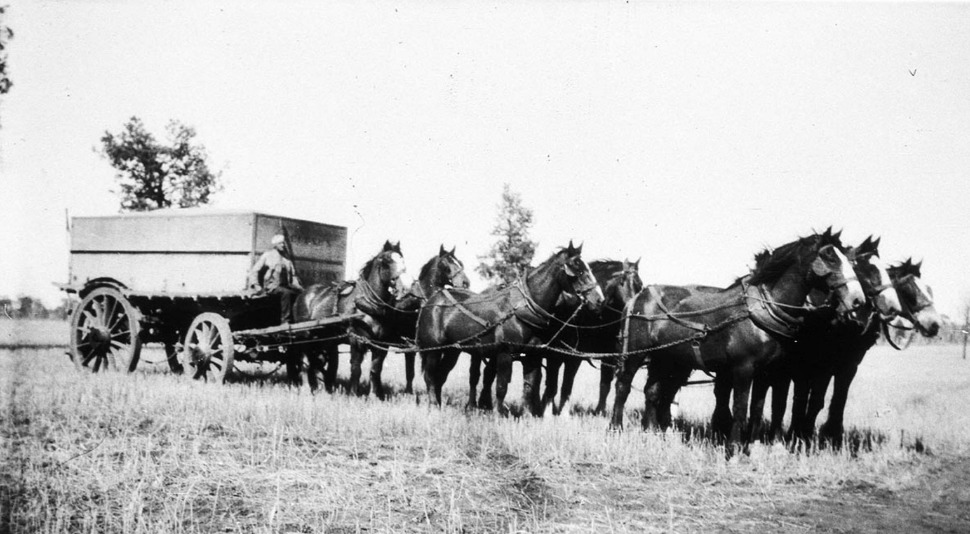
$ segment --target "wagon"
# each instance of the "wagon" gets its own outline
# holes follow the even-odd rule
[[[346,259],[347,231],[345,227],[248,211],[216,211],[201,209],[184,209],[95,217],[74,217],[71,222],[69,282],[58,287],[79,297],[70,322],[70,355],[78,368],[95,372],[110,369],[132,371],[137,367],[143,343],[162,343],[169,365],[174,372],[190,371],[194,376],[222,382],[232,369],[234,361],[281,361],[292,345],[341,336],[351,315],[280,326],[279,299],[247,288],[247,273],[260,254],[271,246],[272,235],[281,233],[287,236],[296,270],[303,285],[343,281]]]

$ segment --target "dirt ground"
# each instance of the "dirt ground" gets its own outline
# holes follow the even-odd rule
[[[775,511],[780,525],[791,527],[791,531],[811,530],[817,532],[856,533],[906,533],[921,532],[970,533],[970,458],[939,457],[932,460],[925,476],[913,487],[898,491],[893,491],[866,484],[852,485],[834,490],[822,498],[810,499],[793,506],[780,508]]]

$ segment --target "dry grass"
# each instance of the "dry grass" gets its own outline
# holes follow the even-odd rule
[[[751,455],[726,461],[722,450],[703,440],[683,440],[679,434],[607,433],[604,418],[585,416],[507,419],[460,411],[467,386],[462,372],[445,388],[454,405],[440,410],[429,408],[423,399],[399,394],[387,402],[325,394],[311,395],[307,388],[290,388],[276,380],[216,386],[141,368],[134,375],[79,375],[60,350],[0,350],[0,388],[3,446],[0,531],[25,532],[519,532],[596,532],[842,530],[851,516],[884,505],[882,499],[902,499],[924,488],[945,461],[966,454],[970,442],[966,390],[970,385],[970,367],[953,347],[921,347],[902,354],[875,349],[858,376],[846,421],[885,439],[870,450],[792,454],[779,447],[755,447]],[[680,399],[688,423],[701,423],[710,414],[710,388],[696,386]],[[586,367],[581,374],[576,401],[581,409],[594,404],[596,377]],[[403,375],[398,357],[386,369],[386,380],[399,389]],[[918,437],[933,453],[921,455],[908,446]],[[889,523],[889,530],[912,527],[904,520]],[[880,514],[858,516],[878,523]],[[631,396],[631,405],[642,403],[642,396]]]

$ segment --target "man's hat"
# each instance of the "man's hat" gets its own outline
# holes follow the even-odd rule
[[[281,234],[277,234],[273,236],[271,240],[271,244],[275,246],[276,245],[280,244],[285,243],[285,237]]]

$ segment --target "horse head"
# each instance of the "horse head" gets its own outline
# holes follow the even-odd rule
[[[390,241],[386,241],[380,253],[366,263],[360,274],[362,279],[388,293],[395,298],[400,298],[404,296],[413,283],[412,277],[408,274],[404,258],[399,243],[392,244]]]
[[[640,258],[633,262],[626,260],[622,261],[622,269],[614,274],[606,285],[605,294],[606,301],[610,307],[622,310],[627,301],[635,296],[643,289],[644,285],[639,274],[639,266]]]
[[[436,265],[437,274],[434,282],[437,287],[445,287],[449,286],[462,289],[467,289],[470,285],[470,281],[465,272],[463,263],[455,256],[455,246],[449,251],[445,250],[442,244],[440,247],[438,256],[432,260]]]
[[[902,263],[888,268],[889,275],[898,294],[902,310],[900,315],[912,322],[924,337],[932,337],[938,334],[942,322],[939,313],[935,310],[932,291],[928,285],[921,280],[921,262],[914,264],[911,258]]]
[[[839,301],[839,307],[844,310],[855,310],[865,304],[865,294],[851,262],[845,254],[846,249],[841,242],[841,231],[833,233],[830,226],[824,233],[812,236],[804,240],[815,244],[809,248],[815,250],[814,259],[811,260],[811,272],[816,278],[824,283],[824,287]]]
[[[860,307],[866,300],[860,283],[853,270],[851,263],[845,255],[840,238],[841,232],[833,233],[830,228],[823,233],[805,237],[772,250],[767,254],[763,253],[756,255],[756,266],[749,281],[752,285],[765,283],[769,284],[793,304],[802,302],[810,292],[817,291],[836,299],[840,308],[851,310]],[[794,283],[781,284],[781,280],[790,279],[791,275],[801,280]]]
[[[582,258],[582,243],[576,248],[570,240],[568,247],[561,250],[554,256],[562,265],[559,278],[560,285],[565,292],[574,294],[584,300],[591,310],[598,312],[605,300],[603,292],[589,266]]]
[[[888,319],[896,316],[902,311],[899,297],[890,277],[885,263],[880,259],[878,249],[880,239],[874,239],[870,236],[858,246],[850,249],[847,255],[853,264],[867,299],[874,303],[876,309],[883,318]]]

